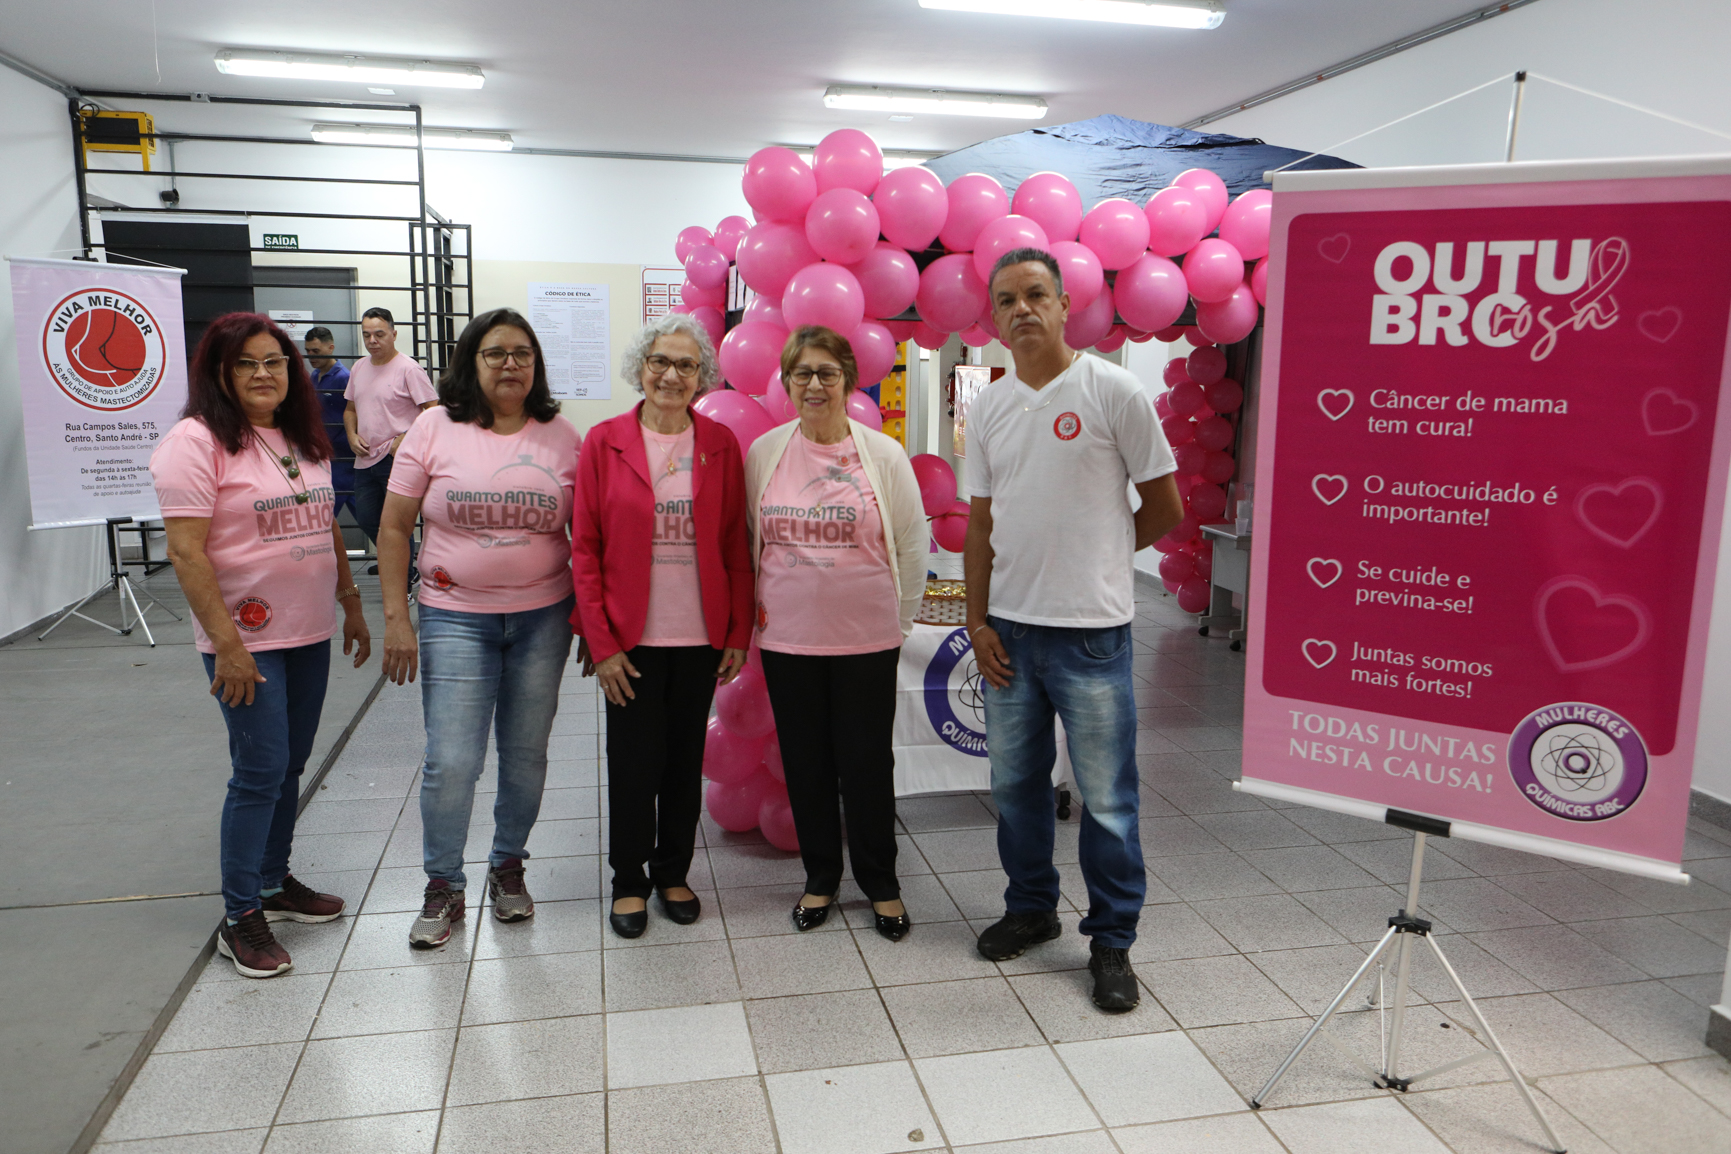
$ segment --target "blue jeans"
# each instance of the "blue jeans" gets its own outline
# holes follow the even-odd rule
[[[231,707],[218,701],[228,732],[232,771],[222,812],[220,836],[221,880],[226,916],[232,919],[261,906],[261,889],[279,887],[286,876],[296,819],[300,778],[316,738],[329,676],[330,641],[303,646],[251,653],[264,682],[255,686],[254,702]],[[215,656],[201,653],[207,676],[214,677]]]
[[[364,467],[356,465],[352,467],[353,507],[357,523],[369,540],[376,544],[387,493],[387,488],[394,462],[394,456],[387,455],[372,466]],[[410,560],[412,581],[417,550],[414,534],[410,533]]]
[[[1056,757],[1054,715],[1062,719],[1076,783],[1083,805],[1078,856],[1091,901],[1079,930],[1103,946],[1127,948],[1133,943],[1147,885],[1139,837],[1139,795],[1135,748],[1137,717],[1133,687],[1130,625],[1096,629],[1035,626],[992,617],[987,618],[1008,652],[1014,676],[1004,690],[985,685],[985,705],[993,800],[999,812],[998,849],[1009,882],[1004,900],[1010,914],[1056,910],[1060,899],[1059,874],[1052,861],[1055,832],[1055,810],[1051,776]]]
[[[572,643],[570,619],[575,597],[535,610],[513,613],[469,613],[421,605],[419,612],[420,663],[427,742],[420,799],[425,872],[459,890],[467,886],[462,864],[477,782],[482,773],[489,728],[493,727],[498,754],[498,789],[494,809],[495,829],[489,862],[496,868],[510,858],[527,859],[526,841],[539,813],[545,778],[548,740],[558,705],[562,676]]]
[[[332,472],[332,484],[335,495],[335,503],[333,516],[340,514],[345,505],[351,508],[359,522],[360,511],[355,498],[355,470],[352,458],[333,458],[330,464]],[[378,507],[382,516],[382,496]]]

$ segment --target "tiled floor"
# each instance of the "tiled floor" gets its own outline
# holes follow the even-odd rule
[[[500,926],[478,909],[445,950],[411,952],[405,934],[421,888],[415,772],[422,740],[417,688],[385,690],[303,819],[295,857],[302,878],[348,897],[353,914],[329,925],[279,927],[297,962],[292,976],[254,983],[215,959],[108,1125],[100,1149],[115,1154],[497,1151],[861,1154],[942,1148],[994,1154],[1534,1151],[1539,1132],[1492,1063],[1473,1063],[1405,1096],[1375,1089],[1335,1047],[1316,1044],[1259,1113],[1245,1103],[1375,942],[1401,897],[1409,844],[1399,830],[1325,812],[1273,805],[1229,789],[1237,770],[1243,658],[1197,634],[1167,598],[1142,602],[1136,632],[1148,902],[1133,956],[1147,996],[1134,1014],[1109,1018],[1087,1002],[1086,948],[1067,909],[1065,937],[1000,966],[979,959],[972,940],[1002,909],[989,800],[969,794],[903,800],[901,871],[915,932],[899,945],[876,937],[861,894],[844,890],[844,920],[795,936],[786,918],[803,876],[795,857],[705,823],[692,881],[706,906],[702,921],[682,929],[653,914],[645,937],[625,943],[604,930],[600,712],[592,684],[569,676],[529,878],[540,911],[530,924]],[[1469,843],[1433,842],[1426,890],[1442,943],[1574,1152],[1731,1152],[1731,1066],[1701,1044],[1731,929],[1731,834],[1698,824],[1687,842],[1694,886],[1677,888]],[[1471,1024],[1437,967],[1419,955],[1408,1068],[1425,1068],[1474,1051]],[[1360,1001],[1335,1032],[1367,1062],[1375,1060],[1379,1023]],[[1084,904],[1073,821],[1060,827],[1059,856],[1068,902]],[[488,793],[478,799],[469,857],[484,857],[490,820]]]

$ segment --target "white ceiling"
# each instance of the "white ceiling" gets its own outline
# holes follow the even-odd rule
[[[428,125],[508,130],[520,147],[742,157],[767,143],[811,143],[838,127],[865,128],[887,149],[950,151],[984,138],[1108,113],[1174,125],[1478,7],[1483,0],[1226,0],[1228,17],[1217,31],[1188,31],[923,10],[915,0],[615,0],[610,3],[527,0],[486,6],[449,0],[240,4],[227,0],[83,0],[70,20],[64,7],[35,0],[0,0],[0,49],[79,88],[307,99],[382,100],[358,85],[225,76],[215,71],[212,54],[225,47],[424,57],[480,64],[488,77],[482,91],[398,88],[397,100],[420,100]],[[820,95],[833,82],[1040,94],[1050,103],[1048,117],[1037,122],[926,116],[894,124],[881,114],[826,110]],[[314,120],[363,120],[359,114],[181,104],[156,107],[159,129],[303,136]]]

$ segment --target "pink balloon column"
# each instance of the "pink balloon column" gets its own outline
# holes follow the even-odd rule
[[[746,668],[731,682],[715,691],[715,716],[708,724],[704,757],[705,807],[712,819],[726,831],[742,833],[761,827],[766,839],[782,851],[797,850],[774,719],[760,665],[749,660]]]
[[[721,343],[718,354],[722,372],[730,384],[739,391],[754,395],[763,393],[770,376],[779,366],[781,353],[788,337],[788,330],[765,321],[747,320],[729,331]]]
[[[844,188],[869,196],[877,189],[883,175],[883,159],[879,147],[868,133],[855,129],[840,129],[826,135],[814,151],[812,164],[819,197],[832,190]]]
[[[710,230],[694,225],[683,229],[677,234],[675,246],[675,257],[683,265],[693,249],[701,245],[712,245],[714,238]]]
[[[879,213],[883,236],[889,243],[906,250],[916,252],[929,248],[946,222],[949,209],[947,191],[937,176],[928,169],[916,166],[898,169],[884,175],[871,197]]]
[[[878,241],[862,258],[849,266],[865,295],[865,315],[874,318],[895,318],[913,304],[920,284],[920,273],[911,253],[886,241]]]
[[[997,180],[984,174],[970,173],[957,178],[947,188],[948,214],[938,236],[944,247],[954,253],[972,251],[980,231],[990,221],[1009,214],[1009,197]]]
[[[1082,200],[1079,192],[1067,178],[1055,172],[1041,172],[1029,176],[1019,184],[1011,202],[1011,213],[1034,220],[1051,242],[1076,241],[1083,216]]]
[[[1148,248],[1150,230],[1148,218],[1134,203],[1118,197],[1099,202],[1081,221],[1079,240],[1096,254],[1104,268],[1112,270],[1123,269],[1136,262]]]
[[[775,424],[764,408],[744,392],[732,390],[712,390],[698,399],[693,406],[696,411],[728,427],[738,442],[743,457],[757,437],[773,428]]]
[[[802,223],[806,212],[817,193],[816,179],[809,165],[796,153],[785,147],[771,146],[754,153],[747,161],[742,182],[744,197],[761,220]]]
[[[1212,595],[1209,579],[1212,569],[1211,547],[1200,532],[1202,526],[1225,521],[1229,501],[1226,489],[1237,469],[1230,450],[1237,433],[1232,415],[1242,408],[1244,393],[1238,382],[1224,376],[1229,363],[1222,348],[1205,344],[1186,357],[1168,361],[1162,376],[1169,389],[1155,400],[1155,412],[1168,414],[1161,421],[1177,466],[1176,481],[1185,512],[1180,524],[1154,544],[1162,555],[1158,569],[1164,587],[1175,596],[1182,611],[1199,614],[1207,612]]]
[[[920,315],[933,328],[949,332],[959,331],[970,326],[987,306],[988,300],[985,285],[974,271],[971,254],[954,253],[937,259],[920,274],[920,285],[915,302]]]
[[[826,261],[851,264],[864,258],[876,245],[881,226],[878,211],[867,197],[852,187],[838,187],[819,194],[809,208],[804,222],[806,237],[813,250]]]

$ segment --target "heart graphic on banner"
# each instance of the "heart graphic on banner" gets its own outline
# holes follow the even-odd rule
[[[1307,564],[1307,571],[1312,581],[1321,588],[1327,588],[1337,581],[1342,574],[1343,569],[1341,563],[1336,559],[1312,558]],[[1328,574],[1325,580],[1321,574]]]
[[[1330,664],[1337,655],[1337,648],[1332,641],[1313,639],[1307,639],[1303,642],[1302,649],[1306,659],[1315,669],[1321,669]]]
[[[1322,412],[1332,420],[1338,421],[1342,417],[1353,407],[1355,396],[1349,389],[1325,389],[1318,393],[1317,402]]]
[[[1668,342],[1680,329],[1683,318],[1682,310],[1674,305],[1646,312],[1640,315],[1637,320],[1637,328],[1644,336],[1659,343]]]
[[[1578,576],[1561,576],[1546,583],[1537,594],[1534,605],[1535,623],[1543,643],[1560,672],[1573,673],[1600,669],[1626,659],[1644,646],[1652,632],[1650,613],[1641,603],[1629,597],[1605,594],[1588,579]]]
[[[1647,393],[1642,402],[1642,415],[1644,424],[1648,433],[1655,436],[1666,435],[1682,431],[1692,426],[1698,418],[1699,410],[1695,404],[1678,396],[1668,388],[1658,388]]]
[[[1644,477],[1633,477],[1616,484],[1594,484],[1582,489],[1575,503],[1576,517],[1597,537],[1622,548],[1630,548],[1651,529],[1659,517],[1664,505],[1663,490],[1655,481]]]
[[[1311,485],[1314,494],[1326,505],[1333,505],[1346,494],[1348,487],[1348,480],[1342,475],[1317,474],[1313,479]],[[1332,496],[1327,494],[1330,489],[1334,490]]]
[[[1325,259],[1337,264],[1341,263],[1345,258],[1350,248],[1351,238],[1347,233],[1340,233],[1322,239],[1318,242],[1317,251]]]

